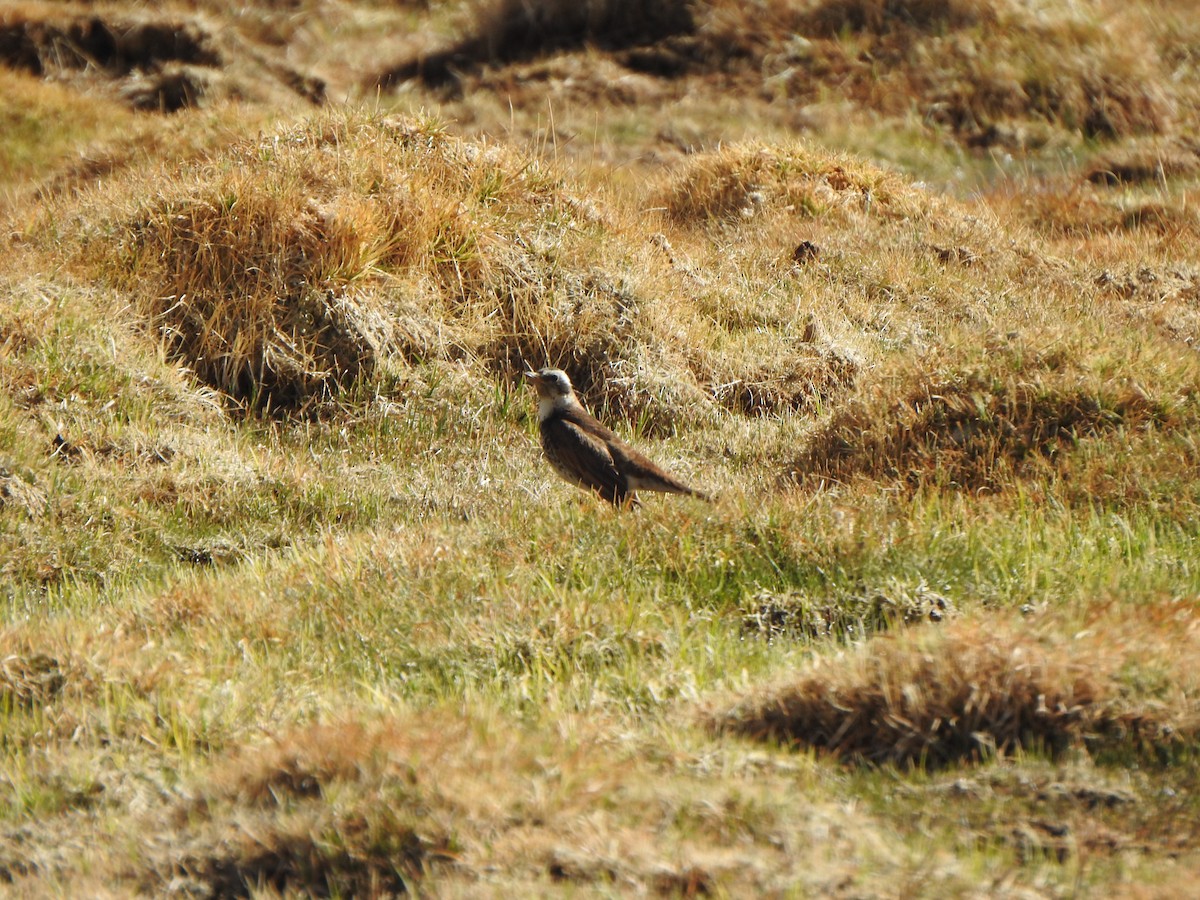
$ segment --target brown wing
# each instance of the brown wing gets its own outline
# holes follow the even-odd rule
[[[596,419],[580,406],[564,411],[562,419],[577,426],[596,443],[602,442],[619,476],[625,492],[642,490],[689,495],[707,500],[711,499],[708,495],[688,486],[660,467]]]
[[[542,443],[548,460],[565,479],[585,489],[596,491],[605,499],[613,503],[622,503],[629,491],[624,477],[617,469],[605,443],[591,436],[575,423],[559,416],[554,416],[541,423]]]
[[[589,436],[608,444],[615,443],[619,444],[623,443],[622,439],[614,432],[589,413],[581,405],[576,403],[562,410],[560,414],[562,419],[577,426]]]
[[[705,500],[710,499],[706,494],[688,486],[629,445],[621,444],[609,444],[609,450],[614,460],[614,464],[624,477],[629,490],[643,490],[694,496]]]

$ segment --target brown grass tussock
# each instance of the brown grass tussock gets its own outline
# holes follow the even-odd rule
[[[1007,626],[984,618],[958,620],[934,631],[923,630],[880,636],[834,660],[821,660],[789,684],[748,696],[733,708],[713,716],[710,723],[716,730],[829,751],[849,762],[931,767],[1030,748],[1056,755],[1074,746],[1162,749],[1188,737],[1198,725],[1195,685],[1183,677],[1164,701],[1128,698],[1124,685],[1143,658],[1153,659],[1183,676],[1195,662],[1191,628],[1181,635],[1170,622],[1171,633],[1129,629],[1127,624],[1102,623],[1074,638]]]

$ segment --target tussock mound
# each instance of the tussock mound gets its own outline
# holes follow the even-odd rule
[[[814,347],[805,352],[797,350],[780,354],[773,367],[742,366],[738,375],[727,378],[716,377],[712,379],[714,398],[724,407],[747,416],[774,415],[784,411],[808,410],[852,388],[861,368],[859,361],[835,349]]]
[[[1121,746],[1140,749],[1169,747],[1184,730],[1196,727],[1194,702],[1182,687],[1166,700],[1129,697],[1122,684],[1141,653],[1159,652],[1185,672],[1191,651],[1185,643],[1164,647],[1159,636],[1139,635],[1136,640],[1112,630],[1053,640],[1000,627],[995,622],[959,621],[936,630],[876,637],[860,649],[834,660],[821,661],[792,683],[751,697],[709,720],[716,730],[827,750],[855,763],[937,766],[1030,747],[1054,753],[1085,743],[1098,751]]]
[[[1142,21],[1123,19],[1118,38],[1113,11],[1105,18],[1092,18],[1089,13],[1067,9],[1054,18],[1018,2],[994,4],[960,0],[930,0],[914,3],[885,0],[819,0],[803,4],[771,3],[773,14],[758,16],[748,8],[742,14],[739,43],[757,48],[750,56],[760,61],[773,91],[782,92],[795,103],[816,100],[821,86],[835,80],[840,94],[862,106],[889,115],[899,115],[914,101],[927,119],[947,126],[973,147],[1031,139],[1011,123],[1044,123],[1101,138],[1162,131],[1170,125],[1176,107],[1168,86],[1173,82],[1151,45],[1155,39]],[[787,44],[789,34],[801,37]]]
[[[199,378],[245,407],[284,414],[307,411],[352,384],[376,377],[382,369],[434,362],[462,363],[515,379],[524,368],[554,364],[566,369],[589,404],[605,415],[630,418],[651,434],[712,416],[720,406],[752,417],[800,409],[844,391],[855,379],[860,362],[830,345],[781,320],[777,337],[734,315],[727,323],[699,310],[700,301],[680,285],[676,262],[646,231],[612,225],[550,168],[509,149],[454,139],[432,125],[351,114],[334,116],[228,148],[210,160],[162,177],[158,194],[146,197],[131,180],[125,192],[111,188],[84,201],[87,239],[76,257],[90,275],[107,279],[131,295],[142,318]],[[781,202],[809,190],[816,176],[789,173],[797,161],[746,150],[741,155],[764,167]],[[835,163],[812,190],[833,192],[831,181],[858,197],[877,175],[884,204],[898,187],[873,168],[862,166],[863,185]]]
[[[71,69],[99,68],[113,75],[125,75],[137,70],[151,69],[173,62],[204,66],[218,66],[223,62],[211,34],[194,22],[178,21],[108,21],[98,16],[37,18],[22,11],[7,12],[0,20],[0,60],[11,67],[23,69],[37,75],[48,75]]]
[[[1136,144],[1108,152],[1095,159],[1084,173],[1086,179],[1094,183],[1108,185],[1132,184],[1144,182],[1161,182],[1170,178],[1193,177],[1200,173],[1200,143],[1193,140],[1182,140],[1159,146],[1151,144]]]
[[[1092,238],[1102,234],[1116,237],[1127,236],[1132,239],[1142,236],[1147,239],[1193,240],[1200,237],[1200,215],[1184,196],[1163,203],[1153,199],[1123,196],[1106,196],[1107,190],[1082,192],[1073,187],[1061,191],[1053,190],[1037,195],[1013,199],[1010,206],[1036,230],[1052,240],[1075,240]]]
[[[51,701],[61,690],[67,681],[57,660],[40,652],[26,655],[10,654],[0,658],[0,702],[7,707],[31,706]]]
[[[474,361],[514,377],[523,368],[552,362],[566,368],[586,394],[603,384],[605,393],[590,398],[632,416],[647,399],[647,384],[669,384],[654,317],[644,314],[649,300],[602,270],[598,261],[613,240],[554,175],[511,151],[454,140],[436,129],[401,120],[375,121],[352,117],[325,121],[233,148],[213,161],[165,182],[160,195],[147,199],[132,194],[114,219],[109,197],[101,201],[119,237],[94,240],[82,255],[135,295],[138,308],[179,358],[208,383],[244,405],[293,412],[373,372],[385,357],[405,365],[430,359]],[[641,366],[642,355],[653,352],[658,362]]]
[[[519,263],[496,249],[495,222],[481,216],[502,191],[515,206],[540,203],[539,185],[504,185],[511,172],[499,165],[504,155],[496,153],[491,164],[474,165],[464,146],[432,131],[420,131],[400,122],[378,126],[340,121],[233,148],[225,159],[201,168],[130,213],[115,261],[139,286],[139,306],[174,351],[205,381],[238,401],[262,408],[292,410],[372,372],[383,354],[395,348],[410,357],[466,351],[454,335],[437,337],[428,310],[405,321],[404,310],[443,299],[460,308],[475,301],[501,267],[516,279]],[[387,274],[412,276],[385,299],[379,289]],[[449,309],[438,309],[438,318],[453,319]]]
[[[794,145],[782,150],[741,144],[698,156],[688,161],[656,200],[674,221],[681,224],[703,224],[710,221],[734,221],[751,218],[770,209],[785,209],[798,216],[818,216],[843,210],[874,211],[884,215],[918,215],[928,198],[922,198],[898,176],[875,166]]]
[[[242,896],[268,885],[278,891],[301,890],[326,895],[401,894],[449,849],[449,838],[437,829],[424,808],[431,795],[399,761],[399,755],[413,752],[410,742],[394,731],[350,725],[340,728],[316,726],[256,752],[237,754],[224,762],[188,812],[198,823],[199,837],[174,850],[162,862],[162,870],[143,873],[147,888],[167,880],[188,884],[218,896]],[[323,799],[327,791],[338,792],[343,801],[337,810]],[[253,818],[253,830],[235,825],[233,809],[241,819]]]
[[[1155,399],[1135,384],[1110,383],[1074,375],[1046,372],[1007,377],[979,370],[912,376],[898,387],[876,382],[870,392],[850,400],[817,428],[792,466],[791,476],[802,481],[848,481],[857,476],[900,481],[913,485],[939,484],[972,490],[1000,488],[1015,477],[1037,473],[1080,440],[1118,430],[1167,429],[1179,423],[1175,401]]]

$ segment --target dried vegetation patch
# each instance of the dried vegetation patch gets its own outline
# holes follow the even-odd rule
[[[0,13],[0,65],[45,78],[109,90],[135,109],[172,112],[217,98],[243,97],[276,98],[289,93],[316,103],[324,99],[324,84],[318,78],[299,72],[264,47],[252,47],[231,30],[214,28],[212,24],[196,16],[140,13],[134,16],[115,8],[82,3],[27,3],[16,4]]]
[[[1089,628],[1071,635],[1069,629],[1004,625],[995,615],[963,619],[933,631],[912,631],[875,638],[836,657],[820,659],[789,684],[755,693],[710,720],[716,730],[829,751],[850,762],[936,767],[1030,748],[1056,754],[1077,746],[1097,752],[1169,752],[1189,745],[1200,722],[1193,672],[1196,649],[1193,603],[1157,606],[1148,621],[1132,628],[1122,617],[1095,616]]]
[[[724,808],[711,810],[692,799],[689,779],[669,775],[652,787],[598,744],[573,738],[567,756],[550,750],[541,739],[500,722],[450,720],[443,715],[373,716],[370,725],[350,719],[296,728],[258,744],[234,749],[207,767],[169,808],[159,811],[158,838],[122,877],[148,890],[181,889],[224,896],[243,896],[264,888],[318,895],[392,895],[423,890],[526,893],[539,884],[547,894],[596,886],[666,896],[764,888],[771,878],[757,857],[775,853],[768,847],[722,852],[709,847],[702,831],[726,828]],[[741,800],[721,789],[731,828]]]
[[[221,81],[265,65],[255,97],[308,95],[270,60],[318,59],[317,39],[385,46],[379,21],[467,21],[463,39],[410,71],[461,89],[455,125],[341,109],[248,133],[275,112],[217,105],[164,120],[105,104],[79,135],[58,141],[80,160],[26,167],[52,179],[9,205],[0,306],[0,588],[9,618],[0,638],[1,874],[15,890],[195,895],[816,895],[1096,889],[1190,863],[1195,852],[1196,610],[1196,532],[1198,287],[1191,143],[1168,138],[1193,91],[1191,43],[1159,57],[1170,36],[1110,4],[937,2],[561,3],[258,5],[212,1],[116,16],[109,4],[6,6],[4,39],[36,60],[3,77],[34,100],[184,72],[215,99]],[[792,132],[837,90],[846,117],[904,116],[968,169],[961,143],[1010,149],[1150,133],[1103,153],[1090,169],[964,202],[816,143],[673,141],[672,100],[692,90],[705,135],[730,134],[768,108]],[[522,367],[563,365],[593,408],[639,442],[683,429],[698,481],[721,491],[713,507],[650,504],[632,516],[545,487],[528,396],[512,387]],[[449,129],[486,130],[493,90],[514,96],[513,132],[565,96],[598,122],[590,168],[582,128],[526,149],[513,136],[460,140]],[[697,703],[741,691],[695,729]],[[241,53],[252,26],[271,51]],[[932,774],[877,772],[889,765],[951,770]],[[1121,601],[1076,614],[1098,594]]]
[[[887,115],[900,115],[914,100],[925,119],[945,126],[968,145],[1023,147],[1038,140],[1039,125],[1077,130],[1091,137],[1108,138],[1164,130],[1171,125],[1176,105],[1172,80],[1152,49],[1155,38],[1147,22],[1104,5],[1044,13],[1025,3],[932,2],[898,3],[865,0],[815,0],[805,3],[767,3],[764,8],[714,2],[703,34],[711,37],[711,55],[720,47],[737,47],[745,57],[760,64],[767,92],[797,104],[818,99],[821,85],[836,80],[840,93],[863,107]]]
[[[635,5],[615,0],[493,0],[477,5],[474,20],[464,36],[444,48],[400,62],[370,76],[370,86],[386,86],[416,78],[436,87],[450,83],[486,64],[508,63],[590,44],[610,50],[650,44],[667,37],[694,30],[692,4],[680,0]]]
[[[377,122],[340,118],[242,145],[171,183],[165,192],[124,212],[123,235],[116,245],[105,240],[93,245],[112,278],[134,278],[140,310],[173,351],[207,382],[246,405],[292,411],[372,374],[388,355],[410,362],[472,358],[484,354],[518,366],[522,358],[568,358],[567,347],[551,347],[539,331],[541,291],[558,292],[561,302],[620,313],[617,292],[597,279],[557,279],[549,263],[573,227],[568,195],[538,166],[497,147],[467,144],[405,121]]]
[[[1200,142],[1189,138],[1172,141],[1136,142],[1106,152],[1093,159],[1083,174],[1085,179],[1096,184],[1114,185],[1144,183],[1163,183],[1170,179],[1195,177],[1200,171]]]
[[[753,91],[760,100],[797,111],[823,100],[831,88],[861,112],[902,117],[915,107],[925,123],[945,129],[966,146],[1027,150],[1048,142],[1055,133],[1072,132],[1104,140],[1172,131],[1193,96],[1194,86],[1173,77],[1181,69],[1165,57],[1180,44],[1179,29],[1113,2],[1047,7],[1018,0],[996,3],[955,0],[903,3],[880,0],[777,0],[652,4],[632,14],[622,5],[599,0],[571,4],[552,0],[519,3],[498,0],[480,5],[457,41],[389,66],[367,80],[373,87],[417,79],[433,85],[453,84],[466,92],[481,87],[532,101],[540,94],[481,69],[510,66],[534,57],[560,54],[586,44],[609,55],[632,75],[659,80],[657,92],[680,96],[690,88]],[[582,78],[575,65],[562,81],[576,86]],[[555,81],[555,74],[542,72],[536,79]]]
[[[1106,265],[1123,254],[1117,248],[1133,247],[1154,248],[1154,255],[1174,259],[1189,256],[1176,251],[1177,247],[1200,240],[1200,217],[1194,208],[1186,177],[1181,177],[1177,187],[1158,183],[1160,177],[1149,172],[1159,164],[1148,159],[1119,164],[1109,160],[1102,160],[1087,172],[1085,180],[1047,180],[1035,191],[1024,191],[1017,194],[999,192],[990,200],[993,207],[1027,223],[1039,234],[1067,249],[1082,244],[1086,253],[1096,254]],[[1140,181],[1143,177],[1156,179],[1154,183],[1126,184],[1124,178]],[[1139,168],[1145,164],[1147,170],[1135,172],[1125,166]]]
[[[1000,491],[1017,479],[1068,473],[1073,451],[1083,442],[1108,435],[1165,434],[1195,419],[1194,405],[1196,374],[1185,361],[1176,383],[1167,382],[1156,396],[1132,378],[1103,379],[1082,372],[1049,368],[1006,376],[997,368],[967,368],[956,371],[911,369],[894,377],[875,380],[816,426],[791,468],[792,477],[804,483],[824,481],[847,482],[862,476],[874,481],[893,480],[913,486],[935,484],[959,489]]]
[[[546,362],[562,366],[592,405],[657,431],[711,417],[717,405],[752,415],[799,409],[852,383],[858,363],[814,336],[802,346],[740,339],[752,330],[741,320],[714,321],[700,313],[703,278],[681,281],[666,238],[641,223],[615,222],[551,166],[492,143],[461,141],[431,124],[346,113],[242,143],[162,179],[155,196],[139,193],[140,176],[69,207],[86,238],[74,260],[81,270],[131,294],[138,313],[171,353],[204,381],[244,407],[290,414],[311,410],[355,384],[377,383],[383,374],[427,363],[453,363],[509,378]],[[699,219],[726,214],[728,203],[711,196],[726,158],[747,193],[764,181],[776,206],[816,204],[811,215],[879,193],[881,206],[913,204],[917,195],[872,166],[849,168],[797,149],[780,154],[745,148],[697,165],[701,170],[670,190],[681,216]]]
[[[406,893],[433,856],[448,849],[446,836],[430,833],[427,810],[413,779],[391,771],[387,751],[401,752],[407,743],[400,735],[365,734],[361,728],[317,728],[282,739],[262,752],[239,753],[200,788],[195,798],[183,801],[175,814],[182,828],[162,845],[149,867],[136,876],[149,891],[184,884],[191,890],[219,896],[246,896],[265,887],[281,892],[301,890],[319,895]]]
[[[862,589],[834,600],[812,598],[801,591],[782,593],[760,590],[743,603],[742,631],[746,634],[764,638],[769,641],[795,639],[811,641],[832,638],[842,640],[862,639],[875,632],[898,626],[926,622],[939,623],[956,613],[953,602],[921,583],[911,587],[897,584],[875,589]]]
[[[676,224],[693,226],[729,220],[750,219],[771,208],[789,213],[798,218],[831,217],[838,220],[840,213],[875,210],[881,216],[899,218],[922,215],[929,202],[898,176],[876,166],[802,146],[779,148],[741,145],[694,156],[678,168],[661,194],[653,199]]]

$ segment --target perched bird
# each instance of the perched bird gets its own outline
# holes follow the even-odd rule
[[[526,372],[539,398],[538,413],[542,446],[547,459],[560,476],[576,486],[595,492],[613,505],[636,504],[636,490],[689,495],[710,501],[707,495],[684,484],[636,450],[587,412],[576,396],[566,372],[552,368],[543,368],[537,372]]]

